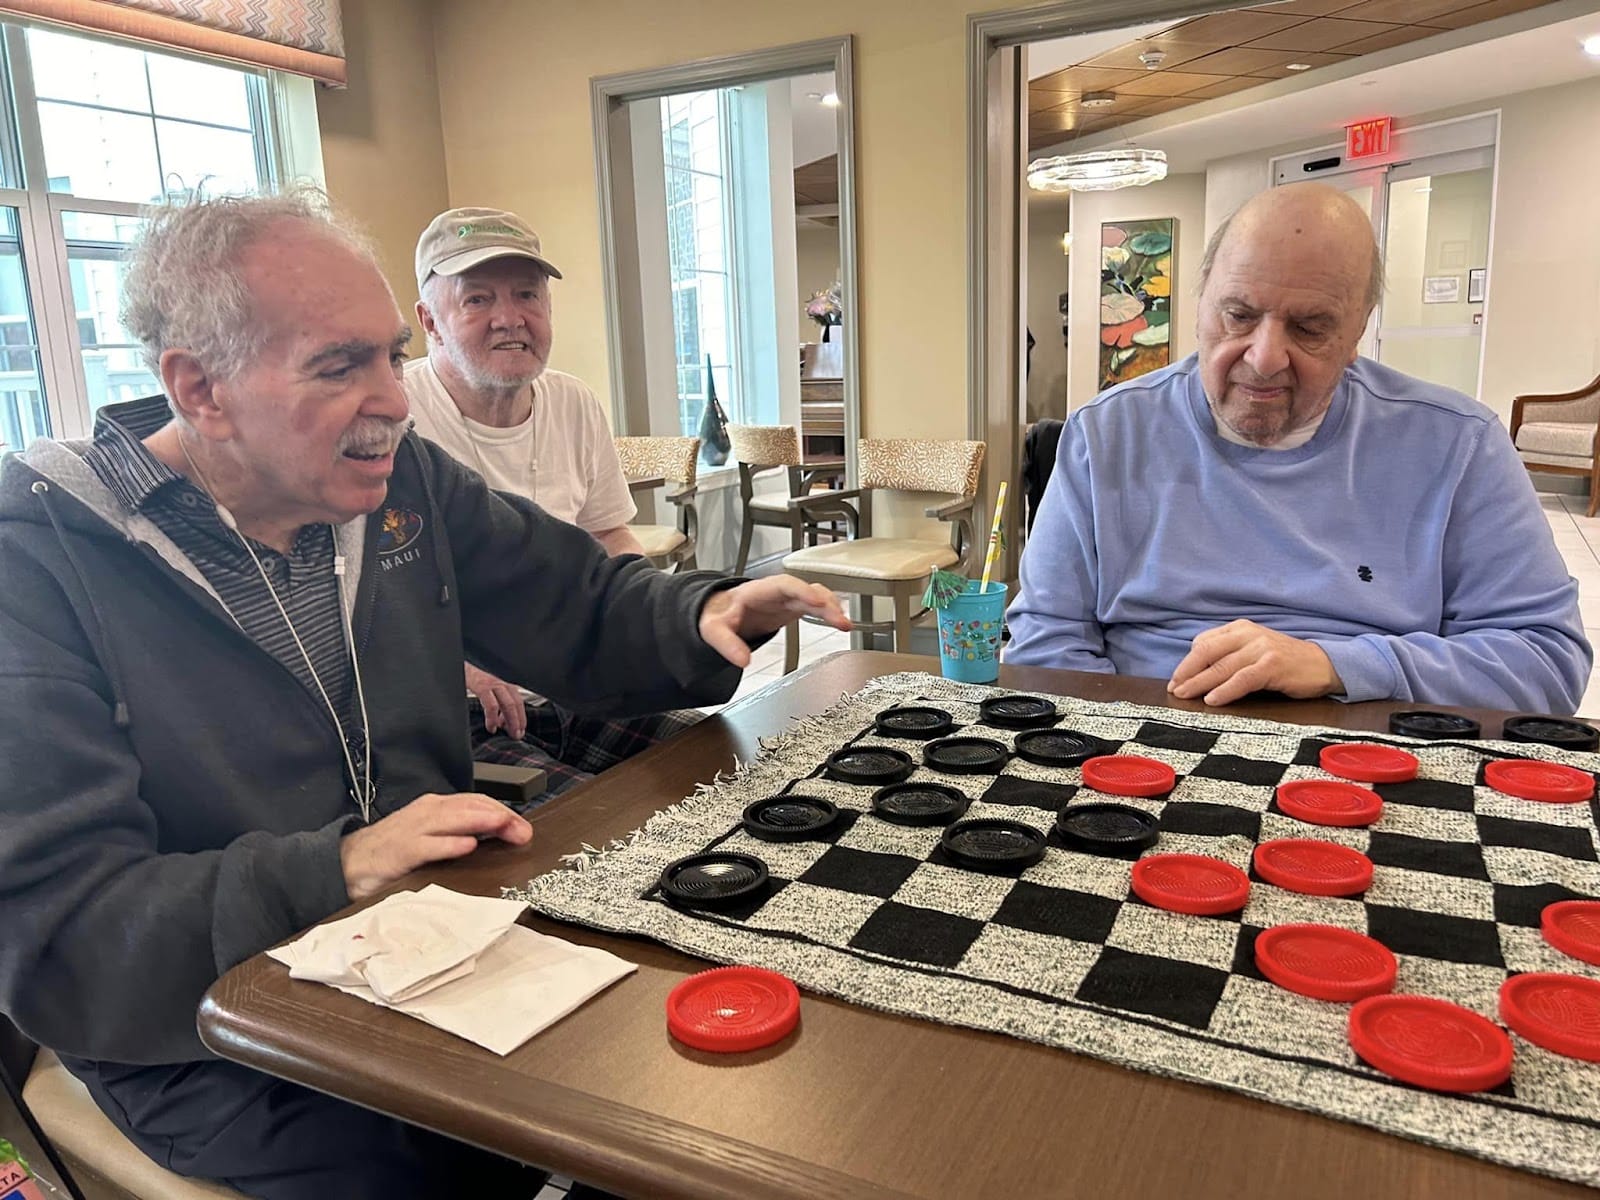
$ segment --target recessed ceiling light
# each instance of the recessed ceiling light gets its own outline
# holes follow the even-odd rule
[[[1079,103],[1080,108],[1102,108],[1112,106],[1116,101],[1116,94],[1111,92],[1087,92],[1082,94]]]
[[[1286,65],[1285,69],[1291,71],[1297,72],[1312,69],[1312,64],[1304,63],[1291,63]]]
[[[1583,41],[1582,46],[1585,53],[1593,57],[1600,58],[1600,34],[1588,37]]]
[[[841,102],[836,92],[830,91],[821,97],[820,101],[824,106],[831,107],[838,107]]]

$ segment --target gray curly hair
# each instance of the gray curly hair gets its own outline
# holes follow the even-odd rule
[[[308,186],[270,195],[221,197],[150,209],[146,225],[130,251],[120,313],[122,325],[141,345],[146,366],[159,377],[161,352],[178,347],[192,352],[214,377],[228,379],[252,364],[272,332],[257,320],[239,267],[244,252],[281,221],[303,221],[378,266],[373,247],[363,235],[331,214],[325,194]]]

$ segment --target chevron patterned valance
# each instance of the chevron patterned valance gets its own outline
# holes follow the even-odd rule
[[[307,76],[337,87],[347,83],[339,0],[0,0],[0,15],[20,16]]]

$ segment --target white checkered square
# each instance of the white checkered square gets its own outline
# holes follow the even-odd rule
[[[1432,840],[1470,843],[1478,840],[1477,824],[1473,814],[1423,806],[1387,802],[1381,815],[1371,828],[1383,832],[1400,834]]]
[[[1267,928],[1284,924],[1327,924],[1366,934],[1367,930],[1366,908],[1361,901],[1344,898],[1312,896],[1288,891],[1269,884],[1253,882],[1250,898],[1242,915],[1243,923],[1260,928]]]
[[[1134,901],[1121,907],[1105,943],[1130,952],[1189,962],[1228,971],[1233,962],[1240,927],[1238,921],[1229,917],[1205,917],[1172,912]]]
[[[1498,991],[1507,974],[1501,968],[1454,962],[1418,956],[1397,955],[1398,971],[1395,992],[1402,994],[1419,994],[1446,1000],[1478,1013],[1493,1021],[1498,1021]]]
[[[1517,798],[1487,787],[1479,786],[1474,789],[1474,811],[1480,815],[1484,815],[1572,828],[1593,828],[1589,805],[1584,803],[1564,804],[1545,803]]]
[[[1270,796],[1267,789],[1243,785],[1231,781],[1192,776],[1187,776],[1179,779],[1170,797],[1173,802],[1194,802],[1227,805],[1255,812],[1263,811]]]
[[[921,861],[926,860],[938,844],[943,831],[942,827],[910,826],[898,825],[867,816],[857,819],[854,827],[839,837],[836,844],[842,847],[876,853],[899,855]]]
[[[1368,903],[1482,920],[1494,920],[1494,885],[1488,882],[1379,865],[1374,868],[1373,883],[1364,895]]]
[[[1260,837],[1261,842],[1280,839],[1306,839],[1333,843],[1366,853],[1370,845],[1370,834],[1366,828],[1322,826],[1306,822],[1279,813],[1264,813],[1262,819]]]
[[[1129,895],[1132,861],[1052,849],[1040,863],[1027,870],[1026,877],[1029,881],[1042,885],[1081,892],[1113,899],[1123,899]]]
[[[880,898],[790,881],[748,919],[747,924],[756,928],[805,933],[807,937],[831,945],[845,945],[883,902]]]
[[[1587,862],[1533,850],[1499,846],[1483,846],[1482,852],[1491,880],[1500,883],[1529,886],[1550,883],[1561,884],[1583,895],[1600,896],[1600,863]]]
[[[1538,972],[1562,973],[1600,979],[1600,965],[1590,964],[1564,954],[1548,944],[1537,929],[1520,926],[1499,925],[1498,930],[1499,941],[1508,971],[1517,973]]]
[[[1434,744],[1423,743],[1406,749],[1419,757],[1419,777],[1467,785],[1474,785],[1484,758],[1480,751]]]
[[[1027,978],[1031,989],[1061,998],[1071,998],[1102,952],[1102,946],[999,925],[989,925],[984,928],[962,959],[958,970],[981,978],[1005,981]]]
[[[963,820],[984,819],[996,819],[1014,821],[1031,826],[1048,835],[1055,823],[1056,816],[1055,812],[1024,805],[1006,805],[986,804],[979,802],[970,806]]]
[[[1031,781],[1061,784],[1081,785],[1081,769],[1076,767],[1068,768],[1054,768],[1041,766],[1016,756],[1007,765],[1003,774]]]
[[[1574,1060],[1537,1046],[1512,1033],[1515,1059],[1515,1086],[1518,1100],[1591,1122],[1600,1111],[1600,1069],[1591,1065],[1586,1069],[1573,1071]]]
[[[1167,854],[1191,854],[1221,860],[1247,872],[1254,846],[1250,840],[1241,836],[1211,837],[1189,834],[1163,833],[1155,847],[1145,851],[1142,858]]]
[[[1210,752],[1216,755],[1227,755],[1250,759],[1290,764],[1299,751],[1301,738],[1297,736],[1282,737],[1239,732],[1221,734]]]
[[[1014,878],[980,873],[923,862],[892,896],[894,902],[985,921],[991,919],[1015,884]]]
[[[982,795],[993,782],[996,776],[988,774],[950,774],[919,766],[907,779],[907,783],[936,784],[953,788],[973,800]],[[879,789],[871,789],[868,806],[870,809],[870,795]]]
[[[783,842],[768,842],[751,836],[741,830],[733,834],[714,848],[717,852],[732,852],[754,856],[765,863],[771,876],[786,879],[793,879],[802,874],[830,848],[826,843],[811,841]]]
[[[1121,753],[1155,760],[1171,766],[1178,777],[1183,777],[1203,760],[1204,754],[1167,748],[1159,746],[1150,746],[1130,741],[1122,749]]]
[[[1267,982],[1236,976],[1230,977],[1208,1030],[1211,1034],[1233,1042],[1299,1058],[1307,1057],[1342,1065],[1354,1065],[1357,1061],[1346,1034],[1349,1006],[1306,998]]]

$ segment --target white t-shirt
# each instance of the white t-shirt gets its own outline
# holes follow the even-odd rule
[[[491,487],[530,498],[551,515],[593,533],[627,524],[637,513],[603,412],[592,390],[574,376],[548,368],[533,383],[533,405],[529,419],[511,428],[490,427],[465,417],[456,406],[426,357],[405,363],[402,383],[418,433],[440,445],[459,461],[482,474]]]

